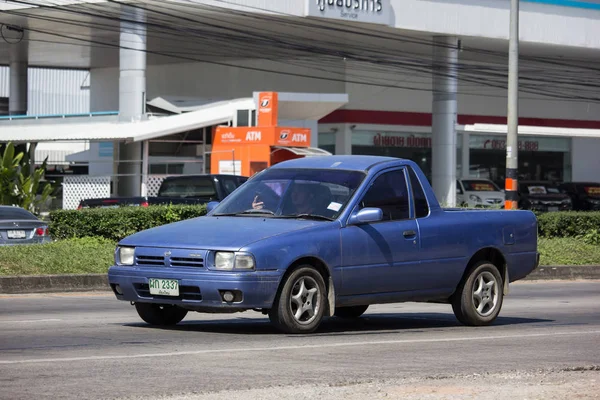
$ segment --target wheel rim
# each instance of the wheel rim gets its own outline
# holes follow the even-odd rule
[[[499,294],[498,282],[495,276],[490,272],[485,271],[478,275],[475,281],[472,294],[473,304],[476,311],[481,317],[486,317],[492,314],[495,310],[498,304]]]
[[[320,301],[320,291],[316,280],[308,276],[302,276],[297,279],[292,287],[289,306],[290,308],[291,314],[296,322],[303,325],[309,324],[314,321],[318,314],[321,306]]]

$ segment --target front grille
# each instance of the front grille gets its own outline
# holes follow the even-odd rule
[[[153,266],[163,266],[164,264],[164,257],[162,256],[156,256],[140,255],[138,256],[137,257],[137,265],[144,266],[144,265]]]
[[[176,257],[175,257],[170,258],[170,265],[174,267],[197,267],[201,268],[204,266],[203,263],[203,259],[201,258]]]
[[[138,295],[141,297],[157,299],[166,299],[189,300],[193,300],[198,301],[202,300],[201,292],[199,287],[193,286],[179,286],[180,296],[171,296],[151,295],[149,289],[149,285],[146,283],[135,283],[134,287]]]
[[[499,204],[503,202],[503,200],[502,199],[498,199],[492,198],[494,199],[486,199],[486,202],[489,204]]]

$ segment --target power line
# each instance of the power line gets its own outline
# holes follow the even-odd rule
[[[360,72],[392,75],[399,71],[430,78],[435,68],[430,58],[422,54],[412,53],[399,56],[386,49],[373,50],[359,45],[347,46],[343,52],[332,48],[336,41],[318,41],[312,45],[305,44],[302,37],[272,38],[277,31],[264,31],[259,36],[253,27],[238,24],[246,29],[225,27],[221,24],[228,22],[217,18],[204,16],[197,18],[181,17],[172,13],[154,9],[135,4],[134,7],[144,9],[149,16],[145,25],[149,28],[148,37],[166,40],[177,40],[179,46],[187,44],[197,46],[198,42],[209,44],[219,40],[223,52],[213,54],[223,56],[232,51],[242,57],[251,53],[260,52],[262,58],[272,60],[286,66],[307,68],[329,76],[293,72],[246,66],[194,56],[189,49],[182,47],[167,51],[145,50],[150,54],[184,60],[298,77],[416,91],[430,91],[429,84],[402,85],[390,84],[374,76],[363,77]],[[598,87],[580,70],[581,77],[564,78],[564,71],[555,69],[545,76],[536,70],[536,75],[527,76],[527,70],[523,74],[523,92],[555,99],[574,101],[600,101],[595,95],[581,95],[585,90]],[[506,70],[493,64],[479,65],[462,62],[457,65],[457,79],[466,85],[506,89]],[[69,10],[59,7],[61,11],[74,15],[101,18],[112,24],[95,24],[93,28],[118,34],[120,28],[117,23],[128,22],[117,9],[113,14],[104,7],[99,14],[95,13],[97,7],[91,6],[69,7]],[[117,42],[110,42],[78,37],[60,32],[30,28],[31,31],[63,38],[94,47],[122,48]],[[91,25],[63,18],[36,16],[22,12],[23,16],[61,22],[68,25],[88,27]],[[368,33],[370,39],[376,38],[406,42],[395,37]],[[319,60],[307,60],[300,57],[313,54],[319,56]],[[463,93],[468,95],[491,97],[491,94]],[[293,21],[296,26],[302,27],[304,23]],[[112,4],[122,5],[119,1],[110,0]],[[230,10],[216,10],[220,12],[231,14]],[[339,70],[340,62],[344,69],[343,75]],[[186,26],[182,21],[199,26]],[[307,27],[315,28],[315,24],[307,23]],[[422,41],[420,45],[433,45]],[[344,34],[350,31],[339,28]],[[362,36],[364,29],[359,31]]]

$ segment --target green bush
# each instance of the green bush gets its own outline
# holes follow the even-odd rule
[[[50,215],[50,235],[55,239],[62,239],[88,237],[101,237],[116,242],[127,236],[143,230],[170,223],[205,215],[207,208],[203,205],[169,205],[165,206],[135,207],[105,208],[96,208],[77,210],[63,210],[53,211]]]
[[[58,241],[51,243],[0,247],[0,276],[34,275],[77,274],[100,273],[106,273],[114,260],[115,242],[101,238],[78,238]]]
[[[589,240],[593,241],[593,231],[600,231],[600,212],[583,212],[571,211],[569,212],[551,212],[538,214],[539,237],[548,238],[558,238],[565,237],[582,238],[587,236]]]

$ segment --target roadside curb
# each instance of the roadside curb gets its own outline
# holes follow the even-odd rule
[[[71,274],[67,275],[45,275],[23,276],[14,276],[0,277],[0,294],[48,293],[50,292],[93,291],[101,290],[106,291],[110,290],[107,274],[88,274],[84,275],[76,274]]]
[[[76,274],[69,274],[67,275],[46,275],[24,276],[12,276],[0,277],[0,294],[15,294],[38,293],[65,292],[104,291],[110,291],[107,274],[88,274],[84,275]],[[600,265],[590,265],[586,266],[540,266],[522,281],[543,280],[579,280],[581,279],[600,280]]]
[[[600,265],[584,265],[580,266],[540,266],[523,280],[567,280],[588,279],[592,280],[596,279],[600,279]]]

